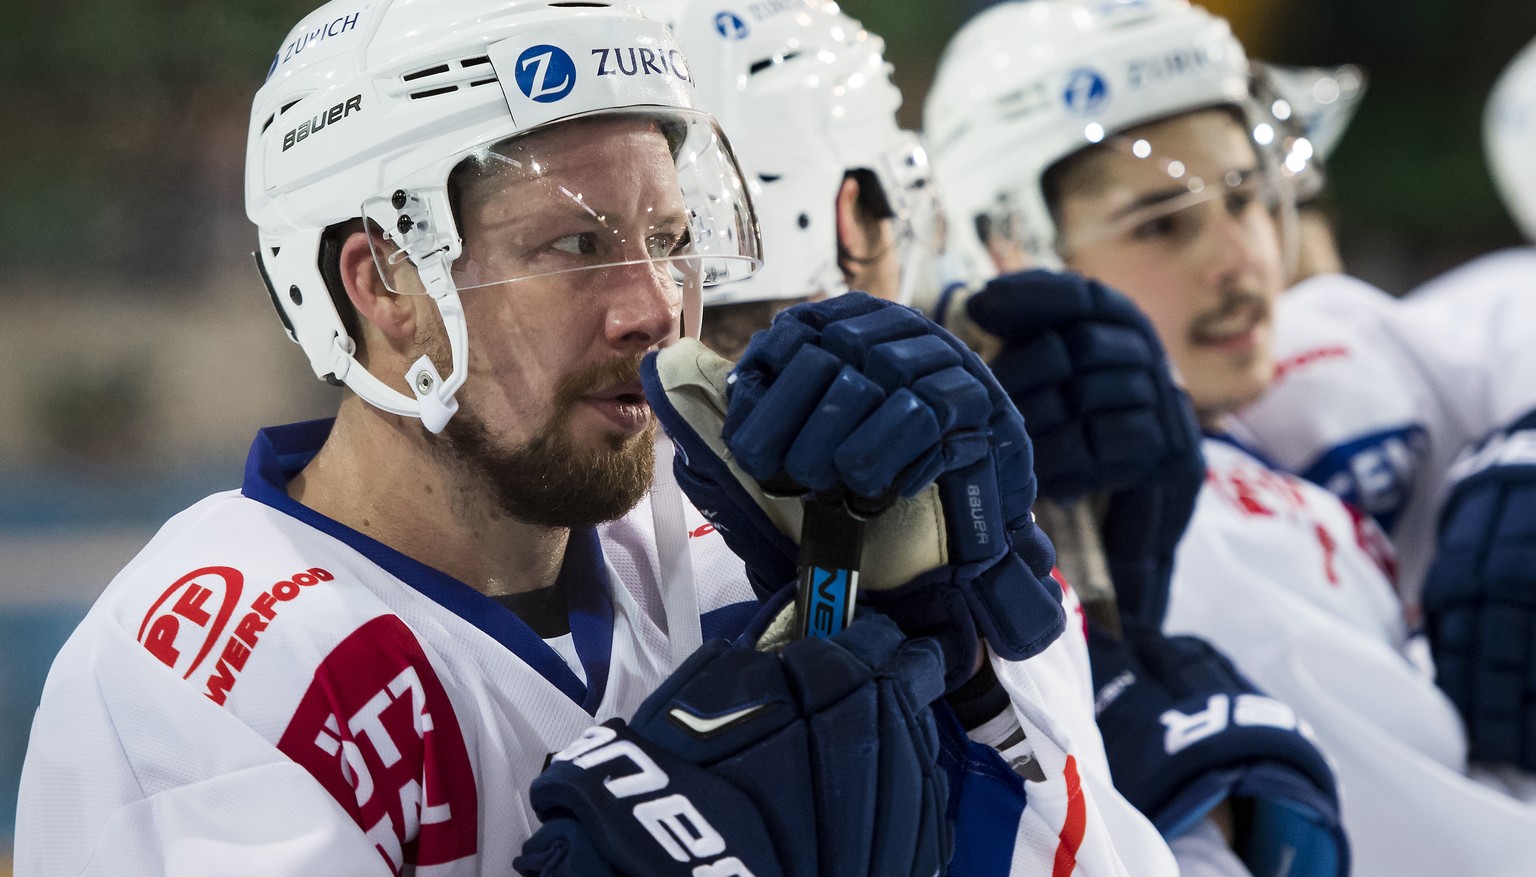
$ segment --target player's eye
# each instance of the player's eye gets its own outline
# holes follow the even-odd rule
[[[550,243],[551,248],[574,255],[586,256],[595,254],[598,248],[597,235],[591,231],[563,236]]]
[[[1227,212],[1234,217],[1239,216],[1254,205],[1262,202],[1262,194],[1257,186],[1244,186],[1229,193],[1225,198]]]
[[[647,238],[647,248],[650,258],[662,258],[681,255],[687,252],[692,244],[690,231],[685,227],[679,232],[670,232],[653,234]]]
[[[1172,213],[1156,217],[1135,225],[1131,230],[1132,237],[1137,240],[1158,240],[1172,238],[1180,233],[1182,226],[1182,221],[1180,213]]]

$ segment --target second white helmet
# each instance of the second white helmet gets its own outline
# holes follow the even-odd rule
[[[837,190],[848,170],[873,172],[896,226],[904,256],[916,256],[921,246],[933,248],[939,214],[925,154],[915,134],[899,129],[895,115],[902,99],[883,56],[884,42],[832,3],[815,0],[757,3],[692,0],[635,0],[644,13],[669,25],[692,63],[700,106],[714,115],[730,139],[751,190],[763,240],[764,267],[744,280],[718,285],[705,291],[707,305],[841,293],[847,289],[838,261],[835,211]],[[904,280],[917,280],[923,272],[903,270]]]

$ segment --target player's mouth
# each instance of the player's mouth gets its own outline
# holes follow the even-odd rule
[[[640,382],[636,380],[612,385],[584,395],[580,401],[600,414],[615,427],[626,433],[637,433],[645,429],[650,421],[651,413]]]
[[[1261,330],[1269,321],[1271,310],[1267,301],[1259,296],[1241,292],[1229,297],[1217,311],[1205,314],[1196,319],[1190,333],[1190,339],[1193,345],[1225,351],[1236,351],[1250,349],[1257,344]]]

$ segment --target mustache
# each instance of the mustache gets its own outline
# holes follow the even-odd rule
[[[1224,291],[1221,302],[1213,309],[1205,312],[1196,317],[1191,326],[1191,333],[1197,337],[1208,333],[1243,310],[1256,309],[1262,321],[1270,318],[1273,306],[1267,297],[1245,289],[1233,289]]]
[[[562,380],[556,390],[557,407],[566,407],[590,393],[608,388],[618,384],[638,383],[640,379],[640,365],[644,354],[620,357],[586,367]]]

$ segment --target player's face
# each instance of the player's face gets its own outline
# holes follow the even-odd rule
[[[544,161],[536,181],[516,176],[465,194],[460,205],[466,257],[491,276],[522,276],[526,279],[468,290],[462,296],[470,338],[469,378],[460,394],[461,408],[446,433],[455,453],[494,480],[506,511],[524,520],[552,526],[579,526],[619,517],[636,503],[650,482],[654,423],[637,376],[641,357],[677,336],[682,291],[665,264],[645,262],[646,254],[665,255],[686,244],[687,216],[667,140],[652,124],[637,120],[612,119],[559,127],[539,136]]]
[[[1132,147],[1099,149],[1076,190],[1065,192],[1058,207],[1062,247],[1068,267],[1125,292],[1147,313],[1184,381],[1204,423],[1257,398],[1272,377],[1271,308],[1283,285],[1283,261],[1273,198],[1262,184],[1260,164],[1240,122],[1226,110],[1208,110],[1144,126],[1119,139]],[[1208,181],[1191,192],[1193,178]]]

